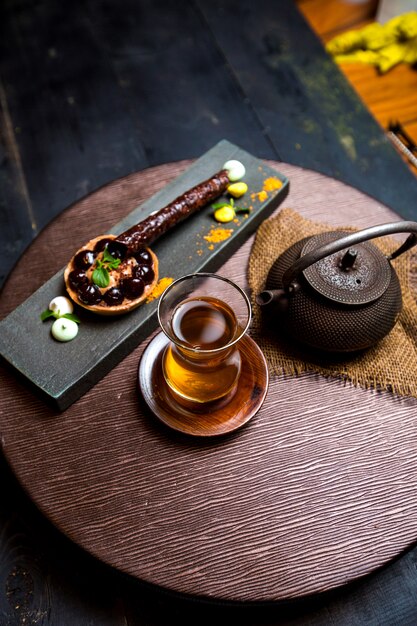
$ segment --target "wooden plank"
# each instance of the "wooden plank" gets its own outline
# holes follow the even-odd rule
[[[124,88],[130,112],[140,133],[150,164],[159,164],[179,159],[199,157],[218,141],[225,139],[262,158],[276,158],[278,154],[265,135],[263,127],[230,70],[227,59],[218,48],[210,30],[192,1],[181,3],[181,10],[170,0],[147,3],[138,11],[136,0],[125,0],[121,11],[120,5],[102,0],[89,0],[90,19],[97,37],[105,48],[115,72]]]
[[[342,64],[341,69],[352,84],[364,102],[385,130],[390,121],[394,119],[406,124],[417,120],[417,73],[405,65],[399,65],[386,74],[381,76],[377,75],[375,68],[364,64]]]
[[[325,52],[314,34],[305,31],[304,23],[295,6],[290,2],[280,5],[279,15],[271,14],[268,0],[259,0],[256,5],[247,0],[234,0],[225,5],[219,0],[208,2],[198,0],[198,4],[242,87],[257,113],[261,122],[267,129],[268,135],[284,161],[319,171],[346,182],[382,201],[406,218],[412,219],[417,217],[414,199],[417,192],[417,181],[389,143],[370,113],[366,109],[344,77]],[[397,184],[391,184],[394,177]]]
[[[0,242],[7,255],[2,255],[0,262],[1,273],[6,273],[30,238],[68,205],[85,194],[114,178],[145,167],[149,162],[143,150],[139,134],[130,116],[123,91],[103,51],[94,39],[91,26],[81,6],[67,6],[44,0],[38,3],[23,2],[18,5],[12,2],[0,3],[0,22],[2,98],[2,126],[9,128],[7,149],[14,148],[15,173],[10,173],[10,161],[1,161],[0,171],[7,184],[2,189],[6,224],[15,220],[18,225],[30,204],[29,226],[21,225],[20,229],[2,228]],[[18,184],[16,192],[10,188],[15,180]]]
[[[340,0],[296,0],[296,3],[300,10],[314,30],[321,35],[332,33],[332,36],[339,31],[354,28],[361,22],[368,20],[374,20],[378,5],[378,0],[363,0],[359,2],[352,2]]]
[[[413,128],[413,123],[417,121],[417,75],[413,67],[403,64],[397,66],[384,75],[380,75],[374,67],[361,63],[343,63],[338,66],[364,103],[384,130],[391,120],[399,120],[417,144],[417,133]],[[301,11],[323,42],[326,43],[336,35],[351,29],[359,29],[375,21],[375,13],[372,9],[373,0],[353,6],[335,0],[331,0],[331,7],[326,0],[302,0],[297,3]],[[346,10],[354,13],[357,18],[349,25],[343,17]],[[417,176],[417,171],[411,167],[411,171]],[[336,31],[333,29],[337,25]]]
[[[38,226],[32,209],[31,200],[28,194],[26,182],[22,168],[20,154],[16,139],[16,131],[13,127],[10,117],[3,87],[0,80],[0,213],[1,217],[0,240],[0,248],[2,252],[0,256],[0,287],[4,281],[8,272],[12,269],[15,262],[38,231]]]
[[[146,166],[148,162],[141,145],[140,138],[127,109],[123,92],[104,52],[94,39],[91,25],[82,8],[73,6],[65,7],[48,0],[44,0],[35,6],[30,2],[23,3],[13,10],[13,3],[5,2],[2,11],[3,48],[8,51],[2,64],[2,72],[6,94],[9,98],[9,109],[14,126],[20,128],[18,139],[29,190],[34,208],[42,217],[41,204],[49,218],[78,198],[111,179]]]

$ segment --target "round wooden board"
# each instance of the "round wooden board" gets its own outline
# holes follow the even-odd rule
[[[335,587],[372,571],[410,546],[417,536],[417,400],[353,387],[343,382],[310,374],[292,378],[273,377],[263,406],[246,427],[220,438],[192,438],[167,429],[142,410],[137,396],[137,367],[147,342],[143,343],[88,393],[63,413],[58,413],[36,398],[15,375],[2,367],[0,385],[0,421],[2,448],[18,479],[46,516],[73,540],[104,561],[140,579],[186,594],[233,601],[270,601],[301,596]],[[187,161],[136,173],[101,189],[65,211],[38,238],[17,265],[4,290],[1,303],[2,317],[65,264],[74,250],[94,232],[108,232],[119,219],[188,166]],[[292,181],[287,205],[308,217],[337,225],[366,226],[398,218],[393,212],[367,196],[335,180],[285,164],[275,164]],[[218,271],[246,288],[246,266],[251,244],[250,240]]]
[[[217,404],[213,403],[208,407],[203,406],[197,411],[183,406],[176,401],[171,393],[162,373],[162,355],[169,342],[167,337],[161,332],[153,338],[143,353],[140,362],[138,377],[138,383],[143,398],[155,417],[167,426],[179,432],[189,435],[201,437],[209,437],[223,435],[234,431],[246,424],[258,411],[262,405],[266,395],[268,384],[268,368],[264,355],[253,339],[247,335],[243,337],[239,343],[239,348],[242,360],[242,367],[236,391],[232,398],[226,403]]]

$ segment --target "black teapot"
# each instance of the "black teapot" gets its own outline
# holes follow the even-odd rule
[[[268,326],[288,337],[316,349],[332,352],[350,352],[368,348],[386,335],[394,326],[402,308],[402,300],[400,284],[391,261],[417,244],[417,222],[401,221],[371,227],[358,232],[332,231],[302,239],[285,251],[273,264],[268,274],[264,290],[256,296],[256,301],[264,313]],[[401,246],[387,258],[369,239],[402,232],[411,233]]]

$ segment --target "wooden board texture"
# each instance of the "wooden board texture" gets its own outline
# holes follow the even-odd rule
[[[4,369],[0,380],[2,449],[25,489],[47,517],[73,540],[100,559],[140,579],[177,592],[224,601],[276,601],[328,590],[364,575],[398,555],[415,541],[417,534],[417,496],[416,400],[352,387],[342,382],[310,374],[295,378],[273,378],[264,407],[246,427],[229,436],[205,443],[169,432],[144,410],[136,386],[138,361],[147,342],[143,343],[78,402],[61,414],[49,409]],[[350,224],[360,227],[395,219],[395,213],[361,193],[325,176],[281,163],[278,167],[292,180],[288,205],[313,219],[327,220],[331,225]],[[221,273],[245,287],[247,261],[251,243],[249,239],[221,269]],[[37,242],[21,261],[7,287],[6,297],[16,305],[27,265],[35,262]],[[59,235],[76,207],[54,223],[43,235],[43,241],[62,245]],[[143,172],[143,186],[155,184],[155,172]],[[163,168],[165,175],[177,173],[185,164]]]
[[[223,136],[256,155],[317,169],[361,188],[405,217],[417,219],[416,197],[417,184],[372,117],[324,52],[321,43],[298,13],[293,0],[246,0],[221,2],[185,0],[181,5],[166,0],[68,3],[57,3],[52,0],[5,0],[0,3],[0,250],[0,285],[31,240],[64,208],[111,180],[160,163],[199,156]],[[209,605],[172,596],[130,580],[96,561],[55,530],[31,503],[1,457],[2,490],[0,560],[0,615],[5,624],[34,623],[51,626],[97,625],[116,626],[179,623],[229,623],[304,626],[394,626],[415,626],[417,617],[416,547],[394,562],[352,585],[299,602],[281,603],[272,607]],[[48,279],[33,254],[29,259],[36,272],[3,292],[2,311],[7,312]],[[66,261],[67,251],[61,247],[50,260],[57,272]],[[347,14],[356,15],[354,4],[340,3]],[[147,199],[140,191],[131,209]],[[323,79],[319,86],[313,78],[323,70]],[[104,216],[109,227],[114,223],[113,216]],[[331,22],[329,3],[324,3]]]
[[[90,234],[76,241],[66,230],[63,236],[68,236],[74,249],[68,255],[68,261],[78,249],[93,237],[108,234],[119,234],[145,218],[154,211],[162,208],[186,191],[218,172],[228,160],[240,160],[246,168],[245,180],[250,189],[239,204],[252,208],[249,213],[241,216],[228,225],[231,235],[222,241],[211,243],[205,239],[219,224],[213,219],[211,203],[182,222],[153,244],[152,248],[158,258],[160,278],[176,279],[186,274],[203,271],[214,271],[254,232],[256,228],[278,205],[288,193],[288,180],[251,155],[226,141],[221,141],[181,175],[132,211],[118,223],[111,225],[109,230],[103,230],[102,213],[115,213],[117,202],[121,210],[126,209],[120,201],[119,187],[128,184],[126,180],[105,187],[82,201],[80,210],[72,208],[77,224],[83,219]],[[64,344],[54,340],[50,332],[50,324],[40,322],[40,316],[54,297],[66,294],[62,270],[54,275],[0,323],[0,355],[10,364],[47,400],[53,401],[62,411],[88,390],[155,329],[157,322],[157,300],[146,302],[130,313],[116,318],[103,318],[76,306],[76,313],[81,321],[79,333],[74,341]],[[263,191],[264,181],[272,175],[281,181],[281,188],[265,193],[266,198],[261,201],[255,194]],[[49,256],[53,247],[49,245],[37,250],[42,262],[49,266]],[[132,196],[141,184],[141,173],[129,180]],[[218,201],[228,197],[224,194]]]

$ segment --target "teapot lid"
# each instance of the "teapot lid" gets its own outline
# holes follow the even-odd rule
[[[328,256],[307,267],[303,272],[304,277],[313,289],[328,299],[345,304],[358,305],[367,304],[381,297],[388,287],[391,280],[391,267],[389,261],[377,247],[369,241],[366,241]],[[301,251],[301,256],[337,239],[349,234],[347,231],[333,231],[318,234],[309,238]]]

